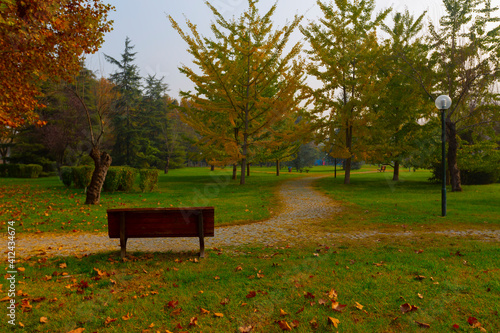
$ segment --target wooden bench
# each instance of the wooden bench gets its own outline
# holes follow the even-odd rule
[[[385,172],[386,168],[385,164],[384,166],[383,164],[380,169],[377,169],[378,172]]]
[[[127,239],[132,238],[178,237],[199,237],[200,245],[200,257],[204,258],[204,237],[214,237],[214,207],[190,207],[186,208],[141,208],[119,209],[107,209],[108,227],[108,233],[110,238],[120,238],[121,258],[125,258]]]

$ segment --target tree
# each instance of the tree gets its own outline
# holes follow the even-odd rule
[[[418,137],[418,133],[422,131],[422,127],[417,124],[418,119],[429,119],[433,110],[428,103],[428,98],[422,91],[416,82],[406,74],[409,70],[406,61],[411,58],[411,64],[427,60],[427,48],[424,44],[420,34],[422,30],[425,12],[415,19],[407,10],[403,13],[398,12],[393,15],[393,27],[382,24],[383,31],[387,33],[389,37],[385,42],[386,51],[382,58],[381,73],[389,78],[382,95],[383,96],[376,110],[378,115],[376,123],[374,140],[379,152],[373,160],[385,163],[394,163],[394,169],[393,180],[399,181],[399,169],[401,162],[417,149],[413,143]],[[402,53],[406,58],[401,58]]]
[[[103,37],[105,33],[110,31],[112,22],[107,17],[108,13],[113,7],[98,0],[69,0],[65,1],[49,0],[26,0],[22,1],[8,0],[3,0],[0,5],[0,74],[0,85],[2,89],[0,93],[0,125],[13,127],[40,122],[35,109],[43,106],[37,99],[41,94],[40,83],[50,78],[69,79],[80,70],[80,56],[86,53],[94,53],[104,41]]]
[[[386,10],[371,18],[375,7],[374,0],[361,1],[335,0],[336,10],[332,4],[328,5],[318,0],[318,4],[324,15],[319,23],[313,22],[301,30],[310,45],[308,52],[311,62],[308,67],[308,73],[321,82],[323,86],[310,92],[316,107],[314,111],[320,115],[317,120],[320,131],[320,140],[327,144],[326,149],[332,152],[334,156],[346,159],[344,184],[349,184],[352,160],[362,160],[369,157],[369,149],[367,140],[370,136],[369,127],[376,118],[371,107],[377,104],[379,97],[379,91],[383,89],[385,80],[380,77],[377,62],[380,55],[380,49],[377,40],[376,30],[391,10]],[[327,117],[322,116],[326,112],[330,112]]]
[[[500,73],[500,27],[496,24],[500,19],[493,15],[499,7],[491,7],[491,0],[442,0],[446,11],[437,29],[431,22],[429,26],[430,36],[428,41],[432,48],[431,61],[434,78],[431,90],[426,89],[427,95],[434,101],[439,94],[448,94],[452,100],[452,107],[446,111],[446,134],[448,146],[447,163],[452,191],[462,191],[458,155],[460,148],[460,135],[468,131],[484,131],[486,127],[492,128],[499,117],[498,109],[495,104],[498,99],[498,92],[494,88],[494,84],[498,81]],[[421,71],[414,69],[414,77],[420,82],[422,87],[427,88],[421,79]]]
[[[94,162],[94,169],[91,180],[86,192],[86,204],[94,205],[99,204],[102,187],[108,170],[111,164],[112,160],[111,156],[106,152],[101,150],[101,146],[107,124],[108,117],[112,108],[112,104],[115,99],[115,92],[114,87],[109,81],[104,78],[95,81],[92,74],[89,70],[82,70],[80,76],[75,80],[75,84],[66,86],[67,91],[75,97],[77,103],[85,112],[88,128],[88,137],[91,145],[91,149],[89,155]],[[90,80],[91,87],[94,98],[89,102],[86,100],[84,90]]]
[[[138,150],[138,141],[139,137],[137,131],[138,130],[136,121],[139,110],[139,105],[141,94],[141,80],[138,67],[134,63],[136,53],[132,52],[134,48],[128,36],[125,41],[125,49],[123,54],[121,54],[121,62],[106,54],[104,59],[118,67],[118,71],[114,73],[110,76],[110,81],[115,84],[115,90],[119,93],[119,97],[115,102],[113,108],[113,127],[116,138],[112,153],[117,164],[121,165],[125,164],[130,166],[135,165],[135,157]]]
[[[248,160],[252,157],[252,148],[276,121],[293,113],[299,108],[300,101],[298,93],[303,83],[303,63],[296,59],[301,49],[301,44],[295,44],[287,54],[283,55],[291,34],[299,24],[301,18],[296,16],[290,24],[274,32],[271,19],[276,9],[276,4],[264,15],[260,16],[256,5],[258,0],[248,0],[249,9],[236,20],[227,21],[210,3],[206,2],[216,18],[216,22],[211,27],[216,40],[201,37],[193,23],[186,21],[193,36],[188,36],[170,15],[172,25],[189,45],[188,51],[195,57],[195,64],[199,65],[201,75],[184,65],[180,70],[196,85],[196,93],[188,92],[181,93],[193,104],[192,110],[200,110],[210,115],[212,125],[207,126],[206,117],[200,117],[195,113],[185,112],[187,121],[203,136],[208,138],[207,142],[219,141],[223,146],[226,152],[232,159],[241,163],[241,171],[240,184],[245,184],[245,174]]]

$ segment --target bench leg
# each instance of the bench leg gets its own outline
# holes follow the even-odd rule
[[[121,236],[120,241],[121,253],[121,257],[122,259],[125,258],[126,252],[126,248],[127,238],[123,237],[123,239]]]
[[[125,216],[125,215],[122,211],[120,219],[120,239],[121,255],[122,260],[125,256],[126,252],[126,246],[127,240],[126,233]]]
[[[198,217],[198,232],[200,244],[200,258],[204,258],[205,256],[205,252],[204,235],[203,214],[200,210]]]

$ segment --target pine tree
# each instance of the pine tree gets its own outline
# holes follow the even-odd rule
[[[119,97],[114,104],[113,117],[113,127],[116,138],[112,153],[115,163],[119,165],[125,164],[131,166],[136,164],[135,157],[138,150],[138,127],[136,122],[141,93],[141,80],[138,67],[134,63],[136,52],[132,52],[134,48],[128,36],[125,41],[125,47],[124,52],[121,56],[121,62],[106,54],[105,59],[112,64],[117,66],[118,70],[110,76],[110,81],[115,84]]]

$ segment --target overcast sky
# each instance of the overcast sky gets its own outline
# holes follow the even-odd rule
[[[186,51],[187,45],[170,25],[167,15],[171,15],[186,31],[185,18],[197,25],[200,33],[204,36],[211,36],[210,24],[213,20],[213,14],[202,0],[108,0],[107,2],[115,6],[116,10],[110,14],[110,19],[114,20],[113,26],[114,30],[105,36],[105,42],[97,54],[87,56],[87,65],[91,70],[99,72],[106,77],[117,69],[104,60],[103,53],[109,55],[119,60],[124,50],[124,43],[127,36],[131,39],[137,53],[135,62],[139,67],[141,76],[145,77],[149,74],[159,77],[165,76],[164,82],[169,85],[168,94],[177,99],[179,90],[193,90],[193,85],[185,76],[179,73],[178,67],[183,64],[193,67],[190,54]],[[296,14],[305,16],[303,24],[322,16],[315,0],[279,0],[274,17],[274,28],[281,27]],[[427,10],[428,20],[437,21],[444,12],[441,0],[376,0],[377,11],[390,7],[395,11],[404,11],[406,7],[416,16]],[[247,8],[248,4],[247,0],[211,0],[210,2],[225,18],[237,17]],[[258,6],[262,15],[276,2],[273,0],[260,0]],[[492,5],[500,6],[500,0],[493,0]],[[295,41],[301,38],[301,34],[297,32],[294,37]]]

